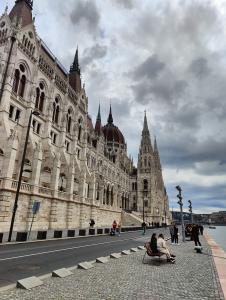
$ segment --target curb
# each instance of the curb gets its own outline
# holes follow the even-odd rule
[[[42,240],[35,240],[19,242],[10,242],[0,243],[0,247],[2,247],[10,245],[29,244],[32,243],[37,243],[41,242],[42,243],[50,241],[66,240],[70,240],[82,238],[98,237],[103,236],[109,236],[109,233],[105,233],[103,234],[89,235],[81,236],[67,237],[57,238],[53,238]],[[128,230],[130,231],[121,232],[121,234],[133,232],[135,232],[134,230]],[[136,230],[136,232],[138,232],[143,231],[141,230]]]
[[[70,267],[66,268],[62,268],[69,274],[70,273],[69,277],[75,273],[72,272],[78,269],[82,269],[85,271],[90,269],[88,268],[81,268],[82,265],[88,265],[92,268],[96,266],[101,264],[100,262],[96,262],[101,258],[99,257],[94,260],[90,261],[85,261],[81,262],[77,265]],[[54,278],[53,273],[59,270],[54,270],[50,273],[49,273],[39,276],[34,276],[22,279],[24,281],[30,281],[31,278],[35,278],[40,281],[41,281],[48,278]],[[108,263],[115,260],[116,259],[121,258],[126,256],[120,252],[118,253],[111,253],[109,256],[101,257],[103,259]],[[3,292],[8,290],[12,290],[16,288],[19,288],[18,283],[18,282],[22,280],[18,280],[17,283],[15,283],[2,287],[0,287],[0,292]],[[129,250],[125,250],[128,254],[132,254],[136,253],[139,251],[144,250],[140,248],[143,246],[139,246],[131,249],[136,249],[136,252],[134,251]],[[29,289],[28,290],[35,288],[36,287],[30,288],[29,287],[25,289]],[[42,283],[45,284],[45,282]]]
[[[217,273],[219,278],[219,280],[224,297],[226,300],[226,252],[216,243],[212,237],[206,233],[204,233],[204,236],[211,249],[213,256],[213,260],[215,264]]]

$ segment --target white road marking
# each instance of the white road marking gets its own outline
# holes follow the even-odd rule
[[[58,252],[71,250],[76,249],[82,248],[95,246],[107,244],[119,242],[122,242],[130,240],[135,240],[138,238],[131,238],[129,239],[120,240],[114,241],[104,242],[100,243],[92,244],[78,246],[66,248],[53,250],[42,252],[30,254],[19,256],[4,258],[0,259],[0,261],[12,260],[15,259],[34,256],[40,255],[53,253]]]

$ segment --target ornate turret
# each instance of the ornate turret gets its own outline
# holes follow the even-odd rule
[[[143,128],[142,132],[142,136],[140,150],[143,153],[151,152],[150,153],[153,151],[151,141],[150,135],[147,122],[146,112],[145,110],[144,119]]]
[[[95,126],[95,132],[100,136],[102,131],[101,116],[100,109],[100,105],[99,103],[98,113]]]
[[[110,104],[110,108],[109,115],[107,120],[107,124],[103,127],[103,132],[105,137],[108,142],[117,143],[118,145],[121,144],[125,146],[125,142],[124,137],[119,128],[113,124],[113,119],[111,106]]]
[[[113,120],[112,113],[111,105],[110,104],[110,109],[109,113],[108,120],[107,119],[108,124],[113,124]]]
[[[32,17],[33,1],[29,0],[19,0],[15,1],[15,4],[10,13],[9,16],[12,22],[16,17],[17,22],[21,22],[21,26],[23,27],[28,25],[32,23]]]
[[[76,92],[80,92],[81,90],[81,76],[80,78],[81,73],[79,63],[78,53],[78,49],[77,47],[73,63],[70,68],[69,78],[69,82],[71,86]]]
[[[156,137],[155,136],[154,147],[154,152],[155,166],[159,169],[161,169],[161,165],[159,153],[157,143]]]

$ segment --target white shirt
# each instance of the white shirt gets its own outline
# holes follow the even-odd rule
[[[166,249],[167,247],[166,248],[166,244],[165,240],[160,237],[157,239],[157,249],[159,250],[163,248]]]

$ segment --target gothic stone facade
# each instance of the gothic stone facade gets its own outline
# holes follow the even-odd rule
[[[30,116],[32,117],[20,192],[14,227],[13,240],[18,232],[28,232],[32,218],[32,208],[35,201],[40,203],[40,208],[34,219],[33,232],[47,232],[47,237],[52,237],[55,231],[75,229],[88,227],[91,217],[95,220],[97,227],[111,225],[113,220],[120,221],[122,209],[136,210],[138,214],[142,211],[143,196],[141,192],[144,180],[148,180],[150,195],[145,196],[148,201],[146,207],[147,221],[163,223],[163,209],[168,210],[168,201],[161,175],[161,169],[159,164],[155,165],[153,153],[149,145],[139,154],[138,172],[133,166],[133,162],[127,155],[127,147],[121,131],[114,125],[111,108],[107,125],[101,126],[100,109],[94,129],[88,113],[88,98],[81,82],[77,49],[73,64],[68,73],[38,36],[32,18],[32,1],[26,0],[18,0],[8,15],[7,8],[0,18],[0,173],[0,233],[4,233],[3,240],[7,239],[15,197],[28,124]],[[152,172],[142,165],[146,150],[151,152],[152,156],[150,170],[157,170]],[[32,114],[35,110],[38,114]]]

